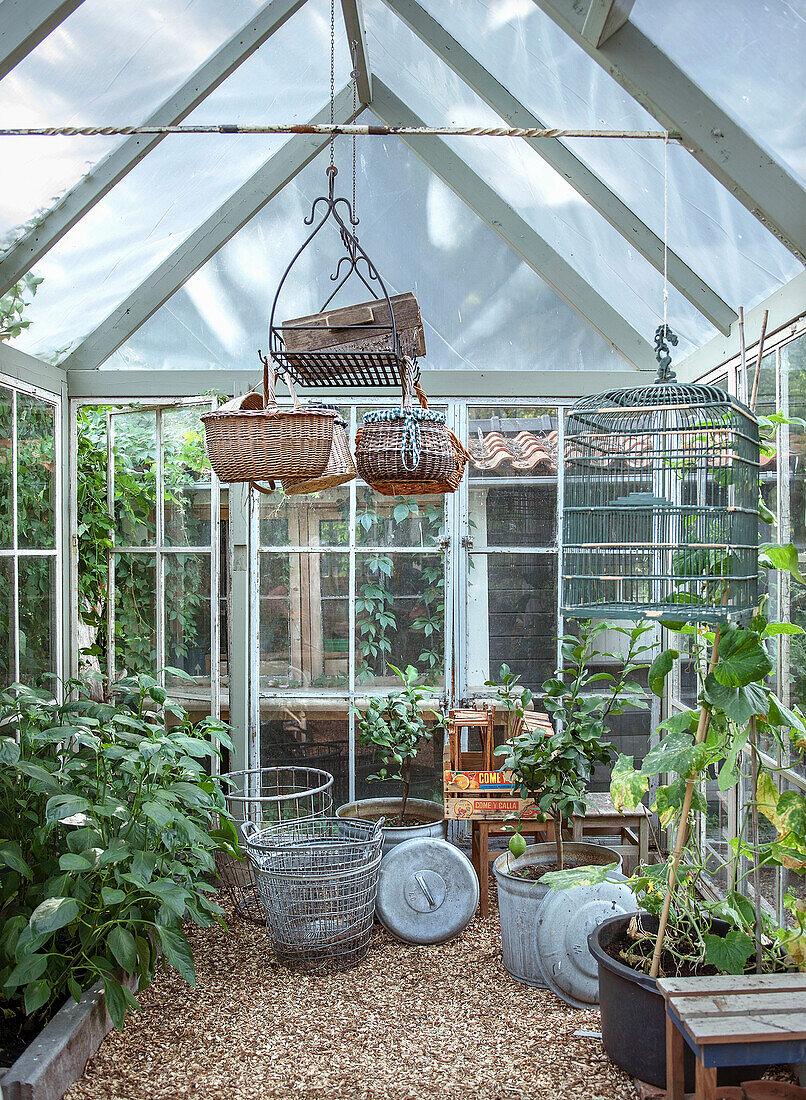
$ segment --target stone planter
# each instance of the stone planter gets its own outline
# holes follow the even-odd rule
[[[430,837],[445,838],[447,826],[444,816],[443,806],[439,803],[424,799],[408,798],[405,810],[425,820],[427,824],[403,826],[383,825],[383,851],[384,855],[396,845],[415,838]],[[338,817],[367,819],[384,815],[391,821],[400,814],[401,798],[370,798],[347,803],[336,811]]]
[[[493,869],[497,881],[504,965],[508,973],[518,981],[545,989],[546,983],[541,973],[535,946],[535,928],[539,909],[550,887],[532,879],[525,879],[509,872],[541,864],[552,865],[557,860],[555,843],[530,844],[521,856],[515,858],[506,850],[494,860]],[[601,845],[582,842],[565,842],[564,853],[578,865],[618,862],[615,872],[621,870],[622,860],[618,854]]]
[[[85,993],[79,1002],[69,999],[0,1079],[2,1100],[59,1100],[71,1085],[83,1075],[87,1063],[113,1026],[106,1007],[102,982]],[[135,989],[135,980],[131,979],[127,983],[131,989]]]

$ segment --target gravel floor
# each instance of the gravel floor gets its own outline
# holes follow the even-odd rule
[[[265,931],[234,917],[227,933],[220,929],[193,930],[198,988],[190,990],[174,971],[163,972],[142,998],[143,1011],[130,1019],[122,1034],[111,1032],[83,1076],[67,1094],[67,1100],[194,1098],[201,1100],[262,1100],[290,1096],[313,1100],[401,1100],[456,1097],[481,1100],[636,1100],[633,1082],[607,1059],[599,1040],[571,1036],[576,1029],[599,1030],[599,1013],[574,1011],[551,994],[516,983],[503,969],[496,905],[487,921],[476,920],[452,943],[434,947],[412,947],[398,943],[377,927],[369,956],[356,970],[312,979],[278,966],[268,946]]]

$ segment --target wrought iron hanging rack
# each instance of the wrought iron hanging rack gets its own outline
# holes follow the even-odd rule
[[[299,385],[314,386],[348,385],[376,387],[399,386],[402,382],[404,357],[392,302],[384,281],[353,230],[359,221],[349,200],[335,195],[335,180],[339,170],[332,163],[326,170],[328,178],[328,194],[315,199],[304,224],[315,226],[292,258],[279,282],[272,306],[269,325],[269,349],[280,372],[287,372]],[[335,223],[345,250],[330,278],[336,285],[310,323],[277,323],[277,307],[284,286],[297,261],[329,221]],[[381,312],[385,303],[389,320],[376,321],[368,304],[368,314],[358,323],[332,324],[333,318],[320,318],[332,301],[354,274],[369,292]],[[307,350],[287,347],[288,332],[339,333],[343,342],[337,347]],[[351,338],[354,332],[356,343],[362,343],[364,347],[354,347]],[[383,345],[367,347],[367,343]]]

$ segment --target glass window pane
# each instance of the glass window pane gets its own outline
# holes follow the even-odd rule
[[[0,386],[0,548],[10,548],[13,544],[13,500],[12,439],[13,396],[11,390]]]
[[[411,776],[410,797],[425,799],[439,803],[443,802],[443,758],[444,732],[438,729],[420,748],[411,765]],[[372,746],[356,745],[356,798],[400,798],[403,786],[399,780],[369,781],[368,777],[377,772],[378,762],[374,759]],[[439,710],[439,701],[434,699],[434,709]]]
[[[140,672],[154,673],[157,658],[156,649],[156,571],[155,556],[150,554],[115,554],[114,558],[115,572],[114,601],[114,644],[115,648],[113,678]]]
[[[48,549],[55,547],[55,419],[56,411],[53,405],[28,394],[17,392],[17,411],[18,543],[21,548]]]
[[[411,665],[417,668],[424,682],[436,685],[444,682],[444,560],[440,554],[359,553],[356,558],[356,618],[354,627],[356,643],[356,683],[362,687],[394,687],[397,679],[390,665],[402,668]]]
[[[181,669],[196,679],[195,687],[182,678],[166,674],[166,686],[170,687],[174,696],[183,700],[204,700],[209,710],[211,678],[211,575],[210,556],[206,554],[165,553],[163,560],[165,592],[164,624],[165,632],[165,665]]]
[[[200,417],[210,406],[179,406],[164,410],[161,420],[164,512],[164,542],[170,546],[203,546],[211,544],[211,470],[204,446],[204,431]]]
[[[0,557],[0,687],[6,687],[16,679],[14,644],[14,563],[12,557]]]
[[[327,546],[336,547],[347,544],[349,540],[349,484],[313,494],[297,494],[287,495],[279,488],[271,494],[260,494],[260,546],[268,548],[291,545],[306,546]]]
[[[554,553],[534,554],[474,553],[469,556],[467,611],[468,656],[467,663],[468,687],[479,690],[488,679],[497,679],[500,666],[506,662],[526,687],[536,691],[545,679],[552,675],[556,666],[557,601],[557,557]]]
[[[18,561],[19,609],[19,652],[20,680],[28,684],[54,687],[53,676],[56,670],[56,620],[55,557],[22,556]]]
[[[121,546],[154,546],[156,541],[156,464],[157,460],[156,415],[155,411],[143,410],[112,415],[113,453],[115,543]]]
[[[260,685],[262,692],[273,688],[310,687],[343,691],[347,685],[349,653],[348,606],[349,563],[347,554],[326,553],[295,554],[263,553],[260,559]]]
[[[348,800],[349,710],[346,700],[325,695],[321,700],[294,701],[290,700],[275,701],[262,699],[260,703],[260,751],[261,767],[301,765],[323,769],[334,776],[333,797],[333,810]]]
[[[403,547],[436,547],[445,533],[445,500],[444,496],[424,497],[389,497],[378,493],[360,481],[357,486],[356,529],[356,544],[360,546]]]

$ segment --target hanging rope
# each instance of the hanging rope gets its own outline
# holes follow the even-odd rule
[[[681,141],[681,134],[672,131],[610,130],[473,126],[395,126],[355,124],[331,124],[300,123],[249,125],[234,124],[157,126],[153,125],[62,126],[18,128],[0,127],[0,137],[74,137],[195,134],[250,135],[285,134],[336,136],[420,136],[534,138],[548,139],[581,138]]]

